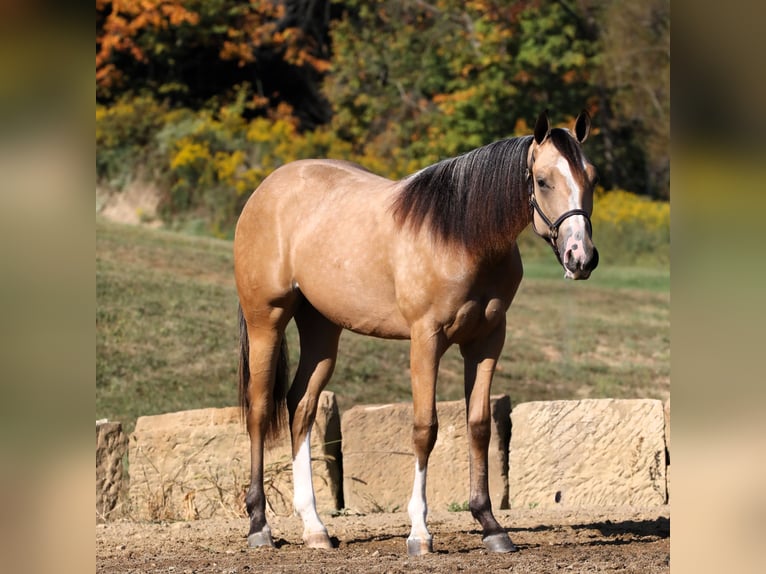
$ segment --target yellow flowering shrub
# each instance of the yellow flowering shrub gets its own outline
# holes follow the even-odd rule
[[[150,169],[154,167],[152,149],[153,136],[164,125],[167,108],[150,97],[141,96],[134,98],[123,98],[116,101],[113,105],[108,107],[101,105],[96,105],[96,140],[97,152],[96,159],[97,177],[99,182],[119,189],[127,184],[130,179],[136,175],[137,167]]]
[[[599,188],[596,193],[594,200],[594,211],[592,219],[594,224],[606,222],[619,226],[625,224],[639,224],[651,233],[668,233],[670,223],[670,207],[668,202],[662,201],[653,201],[646,197],[622,190],[612,190],[607,192]]]
[[[670,204],[666,201],[658,201],[623,190],[605,191],[599,188],[595,195],[592,219],[594,239],[602,256],[611,261],[630,263],[640,261],[668,263],[670,255]]]

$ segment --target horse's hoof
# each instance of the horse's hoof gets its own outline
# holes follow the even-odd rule
[[[303,538],[306,547],[316,549],[333,549],[334,547],[326,531],[315,531],[317,532],[304,533]]]
[[[433,552],[432,539],[407,538],[407,547],[408,555],[413,556],[418,556],[427,554]]]
[[[503,553],[514,552],[518,550],[506,533],[498,533],[483,538],[483,541],[488,550],[494,552]]]
[[[270,530],[264,530],[252,533],[248,535],[248,546],[252,548],[270,547],[273,548],[274,544],[271,534]]]

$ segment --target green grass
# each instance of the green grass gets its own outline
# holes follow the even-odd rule
[[[138,416],[186,409],[236,405],[237,397],[238,328],[230,242],[97,221],[96,262],[97,304],[97,352],[96,417],[122,421],[130,433]],[[522,254],[525,258],[525,277],[509,313],[507,338],[493,386],[493,393],[507,393],[514,404],[522,401],[598,397],[633,397],[666,398],[669,394],[669,269],[661,267],[629,267],[612,265],[603,260],[589,281],[568,282],[549,250],[533,248],[526,252],[522,243]],[[347,332],[342,335],[338,365],[328,388],[337,393],[341,411],[360,403],[410,401],[407,341],[384,341]],[[458,350],[453,347],[442,360],[437,396],[440,401],[463,398],[462,363]],[[288,331],[293,366],[297,361],[297,333],[292,323]]]

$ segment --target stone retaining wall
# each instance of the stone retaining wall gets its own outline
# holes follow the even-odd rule
[[[628,505],[655,506],[669,501],[669,401],[604,399],[521,403],[512,410],[509,397],[503,395],[492,397],[492,435],[489,454],[490,494],[495,509]],[[244,516],[244,497],[249,481],[249,442],[238,408],[194,410],[139,418],[129,442],[129,517],[147,520],[204,518],[219,515]],[[323,392],[312,436],[312,456],[318,507],[324,513],[344,508],[360,512],[405,510],[411,494],[415,462],[411,444],[412,403],[355,406],[340,417],[333,393]],[[468,452],[464,401],[438,402],[439,432],[429,466],[427,492],[429,509],[463,509],[468,499]],[[97,519],[107,519],[117,511],[125,443],[119,423],[97,424]],[[289,441],[286,435],[266,456],[266,487],[271,513],[292,514],[292,477]]]
[[[129,498],[133,518],[149,520],[170,519],[188,520],[216,516],[245,516],[244,499],[250,480],[249,439],[238,407],[225,408],[193,410],[138,418],[129,446],[130,474]],[[334,394],[327,392],[322,394],[311,438],[314,480],[319,511],[334,511],[341,503],[340,471],[338,467],[340,450],[340,422]],[[291,450],[286,432],[283,437],[265,455],[265,484],[270,513],[292,514],[292,481]]]
[[[517,405],[512,414],[513,432],[510,447],[510,462],[511,506],[535,508],[628,505],[650,507],[664,504],[667,498],[666,479],[666,446],[663,402],[656,400],[632,400],[590,399],[592,400],[528,402]]]
[[[384,405],[364,405],[351,408],[342,417],[344,498],[347,509],[362,512],[405,510],[411,496],[415,465],[412,443],[412,403],[400,403]],[[466,430],[466,413],[464,400],[437,403],[439,427],[438,436],[429,461],[427,484],[428,508],[446,510],[452,505],[460,507],[467,503],[469,491],[468,441]],[[492,424],[489,451],[489,479],[491,500],[495,508],[508,508],[508,444],[510,437],[510,399],[506,396],[496,396],[491,399]]]

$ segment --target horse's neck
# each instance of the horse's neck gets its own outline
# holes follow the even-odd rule
[[[513,210],[513,217],[508,221],[507,240],[504,252],[506,253],[511,251],[515,248],[518,238],[521,234],[532,222],[532,214],[529,202],[528,191],[525,187],[525,189],[516,191],[512,196]]]

